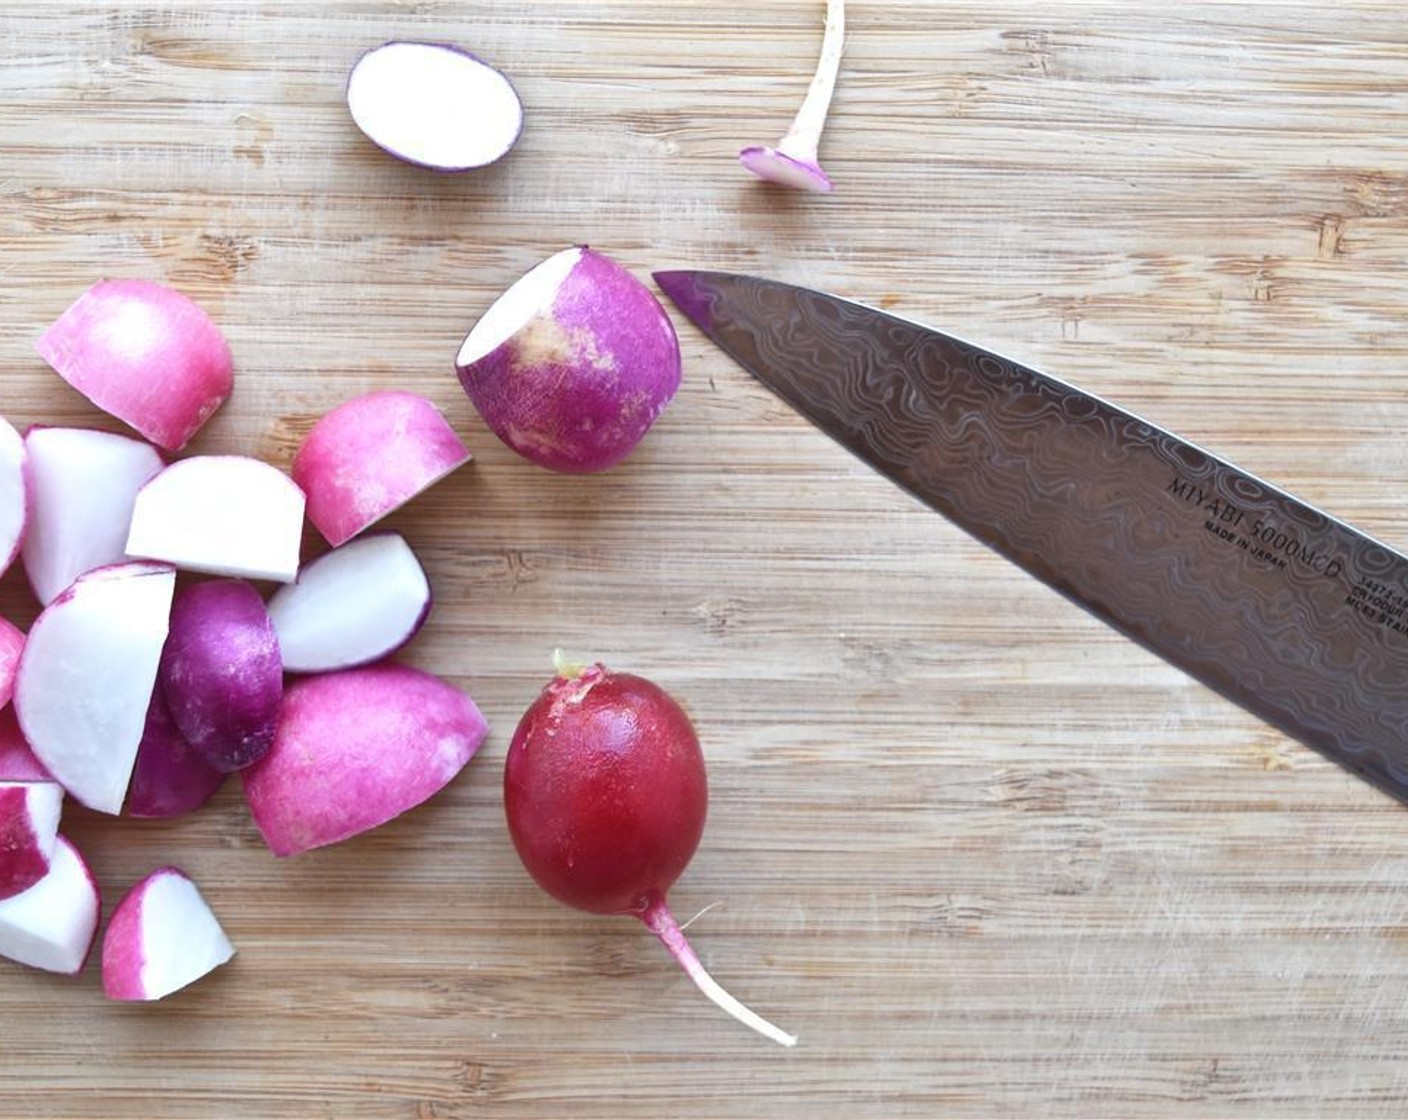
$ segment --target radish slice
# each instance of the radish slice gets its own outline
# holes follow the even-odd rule
[[[0,781],[0,899],[8,898],[33,886],[48,872],[58,832],[64,792],[58,784],[50,781],[36,782]]]
[[[150,481],[137,495],[126,545],[127,556],[166,561],[180,568],[228,576],[291,581],[297,573],[305,500],[303,492],[286,474],[255,458],[232,456],[196,456],[172,464]]]
[[[134,818],[169,818],[192,812],[206,803],[222,785],[227,775],[209,765],[184,739],[172,720],[161,689],[157,687],[153,694],[131,781],[125,813]]]
[[[72,975],[81,971],[94,941],[100,909],[98,886],[84,858],[67,838],[60,836],[56,842],[49,872],[31,888],[0,903],[0,956],[37,969]]]
[[[294,481],[307,493],[308,517],[334,548],[385,517],[470,460],[470,454],[436,406],[426,398],[404,391],[375,391],[348,401],[326,413],[311,429],[295,456],[291,470]]]
[[[24,632],[4,618],[0,618],[0,707],[9,703],[12,697],[14,681],[20,656],[26,640]]]
[[[231,959],[235,951],[222,927],[191,879],[177,867],[161,867],[142,880],[116,906],[104,936],[102,955],[103,992],[112,1000],[155,1001],[187,986]]]
[[[817,68],[804,101],[787,133],[776,147],[752,146],[743,149],[738,156],[744,167],[757,176],[783,186],[816,192],[831,192],[833,184],[818,162],[818,148],[839,70],[845,34],[844,19],[844,0],[828,0],[823,41]]]
[[[107,567],[85,574],[39,615],[30,632],[17,673],[14,702],[20,726],[38,759],[77,800],[95,810],[116,815],[121,809],[143,731],[167,627],[176,574],[169,565],[137,562]]]
[[[28,523],[30,509],[27,456],[24,441],[9,422],[0,417],[0,574],[8,569],[19,554]]]
[[[8,781],[53,782],[53,777],[34,755],[20,728],[13,706],[0,709],[0,780]]]
[[[169,452],[181,449],[228,396],[233,384],[232,356],[226,340],[204,311],[185,296],[163,285],[143,280],[103,280],[89,288],[35,343],[39,355],[91,402]]]
[[[162,656],[158,677],[172,720],[188,744],[214,768],[225,773],[240,769],[265,756],[272,742],[282,696],[282,665],[277,637],[262,598],[252,585],[242,580],[213,580],[188,586],[175,596],[171,611],[170,632]]]
[[[406,665],[384,664],[301,678],[288,687],[273,747],[262,761],[242,772],[245,794],[255,823],[273,853],[280,857],[335,843],[389,821],[431,797],[455,777],[475,753],[487,734],[487,722],[468,695],[427,673]]]
[[[295,583],[280,588],[269,601],[268,612],[276,631],[285,670],[298,673],[323,672],[366,664],[383,658],[408,642],[418,631],[430,612],[431,592],[425,573],[410,546],[398,534],[378,533],[353,540],[305,565]]]
[[[434,170],[463,171],[491,164],[510,151],[521,133],[524,115],[519,97],[506,77],[473,55],[457,47],[439,43],[391,42],[364,53],[351,69],[345,96],[354,122],[373,143],[401,160]]]
[[[556,471],[578,473],[605,470],[622,460],[639,442],[676,393],[682,375],[679,344],[667,313],[648,289],[629,272],[605,256],[584,246],[564,250],[543,261],[509,288],[479,320],[461,345],[456,361],[460,383],[490,428],[511,448],[529,460]]]

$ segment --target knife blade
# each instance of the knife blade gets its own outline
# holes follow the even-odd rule
[[[834,440],[976,538],[1126,635],[1264,720],[1400,799],[1408,802],[1408,558],[1388,546],[1176,435],[1075,386],[937,330],[847,299],[763,278],[705,271],[665,271],[654,278],[681,311],[730,356]]]

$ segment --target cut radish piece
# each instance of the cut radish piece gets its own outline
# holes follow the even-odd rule
[[[99,408],[129,425],[168,452],[181,449],[227,397],[234,381],[230,347],[211,319],[187,297],[160,284],[142,280],[103,280],[89,288],[37,341],[36,350],[61,376]]]
[[[143,731],[168,622],[175,580],[175,570],[164,564],[136,562],[101,568],[84,575],[39,615],[32,627],[18,669],[13,703],[22,729],[37,758],[76,799],[94,810],[114,814],[120,812]]]
[[[818,148],[839,71],[844,39],[844,0],[828,0],[823,41],[817,68],[804,101],[787,133],[776,147],[752,146],[743,149],[738,156],[744,167],[759,177],[784,186],[816,192],[830,192],[834,185],[818,163]]]
[[[244,456],[198,456],[176,462],[152,479],[137,495],[126,547],[128,556],[167,561],[180,568],[214,574],[289,582],[297,573],[305,500],[303,492],[289,477],[269,464]]]
[[[343,840],[386,822],[430,798],[456,776],[475,753],[488,731],[484,718],[468,695],[426,672],[403,665],[384,664],[301,678],[288,687],[274,746],[261,762],[242,772],[245,794],[255,823],[273,853],[286,856]]]
[[[282,666],[277,636],[261,596],[250,583],[240,580],[214,580],[188,586],[175,596],[171,611],[170,632],[162,655],[158,678],[172,719],[187,743],[213,767],[223,772],[234,772],[264,757],[272,743],[282,696]]]
[[[24,443],[19,434],[9,422],[0,417],[0,574],[9,569],[19,552],[28,525],[30,502],[27,456]]]
[[[585,246],[564,250],[545,260],[512,285],[481,318],[464,341],[455,361],[461,384],[489,427],[510,447],[529,460],[561,472],[581,473],[607,469],[625,457],[639,442],[675,394],[681,379],[679,344],[668,314],[647,288],[619,264]]]
[[[192,812],[205,804],[224,782],[227,775],[209,765],[183,738],[171,718],[161,688],[154,690],[132,776],[126,808],[127,815],[137,818],[169,818]]]
[[[60,836],[55,843],[49,872],[27,891],[0,902],[0,956],[37,969],[72,975],[81,971],[94,941],[100,909],[99,889],[84,858],[67,838]]]
[[[518,139],[524,119],[520,98],[506,77],[468,52],[447,44],[393,41],[364,53],[351,69],[345,96],[353,121],[372,142],[398,159],[435,170],[463,171],[491,164],[507,153]]]
[[[31,588],[45,606],[84,572],[123,560],[136,493],[165,466],[159,452],[145,441],[97,430],[31,427],[25,436],[31,491],[31,517],[22,548],[22,560]]]
[[[57,783],[0,781],[0,899],[8,898],[33,886],[48,872],[56,840],[62,810],[63,790]]]
[[[366,664],[381,659],[407,643],[420,628],[430,611],[431,593],[425,574],[410,546],[397,534],[377,533],[349,542],[304,566],[295,583],[280,588],[269,601],[268,612],[277,633],[284,669],[294,673],[323,672]]]
[[[34,755],[20,728],[13,706],[0,709],[0,780],[11,781],[54,781],[53,777]]]
[[[24,632],[7,620],[0,618],[0,708],[9,703],[12,697],[14,681],[19,659],[26,641]]]
[[[334,548],[386,516],[470,460],[470,454],[436,406],[425,398],[405,391],[377,391],[352,399],[328,412],[312,427],[297,453],[290,469],[294,480],[307,493],[308,517]]]
[[[233,958],[234,949],[215,916],[191,879],[177,867],[162,867],[141,880],[116,906],[105,933],[102,952],[102,976],[105,995],[114,1000],[143,1001],[158,1000],[189,985]]]

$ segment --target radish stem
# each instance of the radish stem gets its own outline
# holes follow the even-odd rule
[[[669,908],[663,895],[653,891],[646,906],[639,915],[644,924],[656,935],[700,990],[717,1006],[762,1035],[784,1046],[790,1047],[796,1045],[797,1037],[785,1032],[744,1005],[732,996],[709,975],[689,943]]]

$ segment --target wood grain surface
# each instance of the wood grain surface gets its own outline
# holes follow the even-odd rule
[[[142,276],[177,285],[216,316],[237,355],[237,390],[191,450],[260,454],[284,467],[315,417],[355,393],[396,385],[434,398],[476,453],[476,462],[394,517],[430,571],[437,609],[404,658],[463,685],[494,725],[484,751],[441,797],[372,835],[287,861],[266,852],[233,782],[202,813],[169,823],[113,820],[71,806],[64,827],[90,856],[110,906],[148,869],[177,862],[198,881],[240,951],[231,966],[150,1007],[106,1003],[95,967],[70,981],[0,963],[0,1117],[1390,1117],[1408,1112],[1408,811],[1124,641],[843,455],[677,318],[687,370],[679,396],[632,459],[599,477],[557,477],[519,460],[488,433],[455,382],[452,359],[466,329],[510,281],[557,248],[588,242],[637,271],[696,265],[759,272],[882,304],[1079,382],[1400,546],[1408,544],[1408,28],[1401,3],[1051,3],[1046,0],[858,0],[822,157],[838,188],[832,197],[789,195],[751,180],[735,162],[739,146],[779,139],[805,90],[820,39],[821,0],[409,3],[30,3],[0,11],[0,410],[11,420],[117,428],[33,355],[35,336],[97,277]],[[753,1036],[709,1006],[636,922],[569,913],[530,883],[509,845],[499,795],[504,750],[558,647],[656,678],[694,714],[709,758],[713,801],[703,846],[671,897],[706,964],[732,992],[802,1038],[791,1052]],[[458,41],[503,67],[523,94],[528,127],[509,159],[473,175],[439,176],[392,162],[355,131],[340,96],[358,52],[394,36]],[[0,583],[0,609],[25,625],[36,611],[16,571]]]

